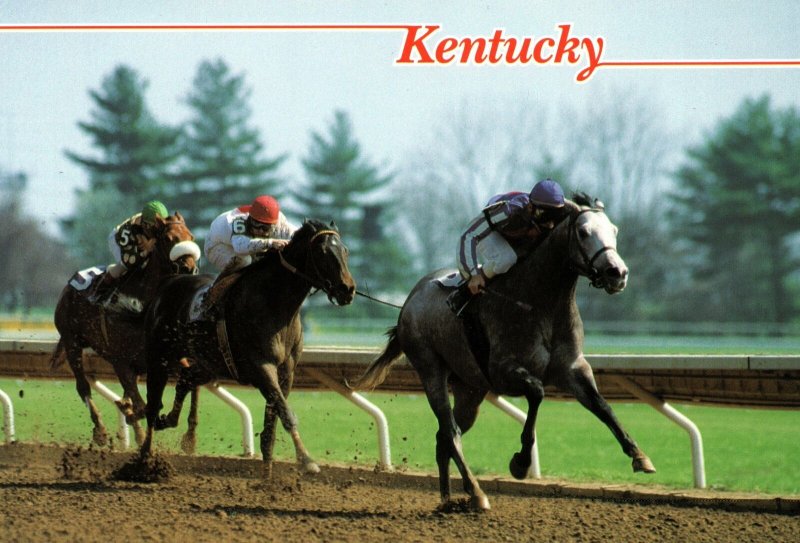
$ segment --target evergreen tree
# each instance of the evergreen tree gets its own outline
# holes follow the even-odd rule
[[[192,117],[185,127],[185,138],[183,142],[184,160],[170,192],[170,203],[183,213],[196,235],[203,236],[209,225],[218,214],[234,207],[249,203],[260,194],[281,195],[280,180],[277,170],[286,157],[262,158],[264,148],[258,130],[247,125],[252,112],[248,104],[251,91],[245,87],[244,76],[232,74],[223,60],[219,59],[213,62],[205,61],[200,64],[193,83],[193,87],[186,100],[192,111]]]
[[[88,264],[102,263],[109,258],[104,240],[111,228],[140,209],[143,203],[154,198],[162,199],[168,178],[168,170],[178,155],[179,129],[168,127],[157,122],[146,106],[144,94],[148,83],[129,67],[119,65],[103,82],[99,91],[89,91],[94,104],[90,122],[79,122],[79,127],[91,138],[93,146],[100,156],[83,156],[71,151],[65,152],[68,158],[85,168],[89,175],[89,190],[78,190],[77,214],[63,223],[68,245],[76,257]]]
[[[788,279],[799,263],[790,246],[791,240],[800,230],[800,116],[795,108],[772,109],[768,95],[757,99],[746,99],[733,116],[720,122],[706,142],[689,150],[687,163],[678,171],[679,190],[674,196],[677,207],[673,217],[677,230],[687,243],[691,257],[688,262],[694,281],[692,289],[684,298],[683,310],[706,319],[786,322],[796,314],[796,307],[788,292]]]
[[[360,145],[355,139],[349,117],[345,112],[336,111],[325,135],[313,131],[307,156],[302,161],[308,179],[301,190],[293,191],[292,196],[300,205],[299,214],[323,220],[335,220],[350,251],[350,268],[361,290],[368,290],[374,294],[395,291],[407,292],[410,287],[408,273],[409,259],[390,232],[395,224],[394,212],[388,198],[387,187],[393,178],[392,174],[382,173],[363,157]]]

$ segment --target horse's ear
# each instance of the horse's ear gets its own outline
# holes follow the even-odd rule
[[[179,221],[184,222],[185,222],[183,217],[180,213],[180,212],[176,210],[174,214],[174,215]]]
[[[338,229],[336,225],[334,220],[333,219],[330,223],[330,227],[335,230],[339,230]]]

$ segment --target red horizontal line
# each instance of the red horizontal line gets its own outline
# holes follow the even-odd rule
[[[0,25],[0,31],[83,31],[116,30],[163,31],[180,30],[406,30],[410,25],[380,24],[74,24],[54,24],[24,25]]]
[[[597,67],[705,67],[732,67],[741,66],[745,67],[752,66],[800,66],[800,60],[705,60],[701,61],[601,61]]]

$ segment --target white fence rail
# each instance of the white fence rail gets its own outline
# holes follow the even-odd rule
[[[694,483],[699,489],[706,486],[702,437],[698,427],[667,402],[674,401],[745,407],[800,409],[800,356],[696,355],[675,356],[649,355],[595,355],[587,357],[594,370],[598,386],[607,399],[644,401],[688,432],[691,444]],[[375,421],[378,433],[380,464],[387,471],[392,467],[389,445],[389,422],[380,410],[360,395],[348,389],[344,383],[358,375],[379,352],[373,349],[314,348],[306,349],[295,377],[295,388],[309,390],[332,389],[367,412]],[[50,370],[49,357],[55,345],[54,341],[0,341],[0,376],[36,379],[71,379],[72,375],[66,366]],[[422,393],[422,388],[416,373],[406,361],[396,366],[380,389],[387,392]],[[242,422],[242,440],[245,456],[254,455],[252,417],[246,407],[221,386],[223,382],[210,385],[211,390],[239,412]],[[91,352],[86,352],[84,368],[97,385],[98,379],[115,379],[111,366]],[[14,439],[13,406],[8,395],[0,391],[0,398],[4,411],[4,433],[7,442]],[[500,397],[489,395],[488,401],[519,421],[524,421],[524,413]],[[538,450],[535,444],[531,454],[533,461],[529,476],[540,477]],[[555,390],[547,388],[548,397],[567,397]],[[113,392],[96,387],[99,392],[113,401]],[[120,435],[128,436],[123,417],[120,423]]]

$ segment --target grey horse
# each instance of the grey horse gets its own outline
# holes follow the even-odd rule
[[[514,477],[523,479],[530,466],[536,416],[547,385],[554,385],[571,394],[610,428],[626,455],[632,459],[633,471],[651,473],[656,470],[650,460],[621,426],[609,405],[597,390],[592,370],[583,353],[584,331],[576,300],[576,288],[579,275],[588,277],[594,286],[613,294],[624,290],[629,272],[616,247],[617,228],[608,218],[601,203],[580,193],[567,202],[568,214],[537,247],[524,256],[506,273],[495,278],[474,303],[472,318],[483,332],[485,349],[471,349],[464,321],[451,312],[445,301],[448,294],[435,280],[447,272],[440,270],[423,277],[410,293],[400,313],[397,325],[388,330],[389,340],[383,352],[350,387],[357,389],[371,389],[382,383],[392,366],[404,353],[418,374],[439,426],[436,436],[436,451],[442,507],[450,502],[449,461],[455,461],[473,509],[490,509],[489,502],[467,464],[462,451],[461,434],[469,430],[475,422],[480,404],[488,393],[525,397],[529,407],[521,438],[521,451],[513,455],[508,468]],[[453,393],[454,405],[449,404],[448,384]]]

